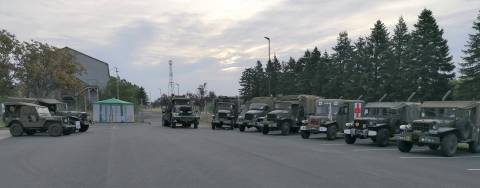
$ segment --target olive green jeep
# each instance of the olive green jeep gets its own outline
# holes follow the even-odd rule
[[[14,137],[22,136],[24,133],[28,135],[32,135],[38,132],[47,132],[51,136],[57,137],[63,135],[69,135],[75,131],[75,125],[69,123],[67,118],[60,116],[52,116],[50,112],[47,107],[42,106],[30,103],[18,102],[4,102],[5,111],[2,119],[6,125],[10,130],[11,135]]]
[[[413,121],[413,123],[401,125],[400,129],[402,130],[397,140],[398,149],[402,152],[410,152],[413,145],[426,146],[433,150],[440,150],[441,154],[445,156],[454,156],[457,150],[458,143],[468,143],[470,152],[475,153],[480,151],[479,144],[480,140],[479,136],[480,132],[480,101],[426,101],[421,104],[421,113],[420,118]]]

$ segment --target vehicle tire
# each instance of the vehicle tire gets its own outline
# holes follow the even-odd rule
[[[480,144],[478,143],[476,143],[473,141],[469,143],[469,151],[472,153],[479,153],[480,151]]]
[[[327,129],[327,139],[330,140],[335,140],[337,136],[337,130],[335,125],[331,125],[333,126],[329,126]]]
[[[239,128],[240,132],[244,132],[246,127],[244,126],[246,125],[241,124],[243,125],[239,125]]]
[[[455,155],[457,149],[458,143],[458,141],[456,135],[452,133],[450,133],[442,137],[441,142],[441,151],[442,155],[449,157]]]
[[[435,151],[437,151],[440,146],[438,145],[428,145],[429,149]]]
[[[310,132],[308,131],[302,130],[301,132],[300,130],[301,136],[303,139],[309,139],[310,135]]]
[[[410,152],[413,146],[413,144],[414,143],[410,142],[400,140],[397,142],[397,146],[399,150],[400,151],[405,153]]]
[[[281,125],[281,134],[284,136],[288,135],[290,133],[291,129],[291,127],[289,123],[287,122],[283,122]]]
[[[32,129],[28,129],[24,130],[25,133],[30,136],[34,135],[36,132],[36,130]]]
[[[268,125],[264,125],[262,130],[262,134],[267,135],[268,135],[269,131],[269,129]]]
[[[194,129],[198,129],[199,122],[194,122]]]
[[[375,140],[376,145],[380,147],[384,147],[388,145],[389,144],[389,140],[390,134],[388,130],[389,129],[382,128],[377,131],[376,142]]]
[[[89,128],[89,124],[81,124],[79,131],[80,132],[86,132]]]
[[[230,130],[234,130],[235,126],[233,119],[230,123]]]
[[[47,131],[49,135],[49,136],[56,137],[61,136],[63,132],[63,126],[62,128],[61,124],[55,123],[48,126],[48,131]]]
[[[173,122],[170,124],[171,128],[175,129],[176,128],[176,124],[177,123]]]
[[[23,126],[19,123],[18,123],[15,122],[10,125],[10,130],[11,136],[15,137],[22,136],[24,131],[23,130]]]
[[[347,144],[354,144],[356,140],[356,137],[349,134],[345,134],[344,137],[344,139]]]

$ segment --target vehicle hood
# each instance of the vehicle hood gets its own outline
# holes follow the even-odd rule
[[[227,114],[232,112],[229,110],[218,110],[217,113],[227,113]]]
[[[333,116],[331,121],[328,116],[309,116],[308,119],[308,124],[315,125],[324,124],[328,124],[329,122],[333,122],[335,118]]]
[[[264,111],[258,110],[249,110],[245,113],[248,114],[260,114]]]
[[[268,113],[269,114],[276,114],[274,115],[281,114],[287,114],[290,112],[286,110],[275,110]]]
[[[381,117],[361,117],[359,118],[355,118],[355,120],[363,121],[374,122],[386,122],[387,120],[387,118]]]
[[[433,124],[446,125],[451,124],[455,121],[454,120],[446,119],[421,119],[417,120],[414,120],[413,123],[416,124],[414,123],[429,124]]]

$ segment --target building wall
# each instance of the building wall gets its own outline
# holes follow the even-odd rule
[[[70,51],[74,58],[77,63],[81,64],[84,68],[84,72],[76,77],[78,78],[88,85],[98,86],[101,90],[105,88],[107,85],[110,76],[109,69],[109,65],[106,63],[99,60],[77,51],[67,47],[65,48]]]

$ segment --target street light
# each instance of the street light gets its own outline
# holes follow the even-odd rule
[[[263,37],[268,40],[268,54],[269,62],[271,62],[270,51],[270,38],[268,37]],[[268,82],[268,93],[269,97],[271,94],[270,87],[271,89],[270,79],[271,79],[269,75]]]

